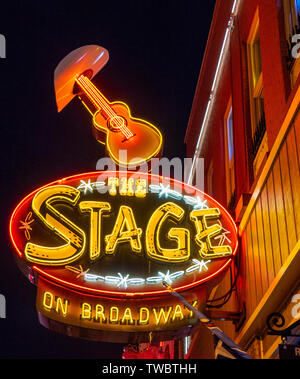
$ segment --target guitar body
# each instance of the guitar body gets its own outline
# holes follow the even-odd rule
[[[120,166],[138,166],[160,155],[162,147],[162,136],[159,130],[153,125],[146,121],[132,117],[129,108],[125,103],[119,102],[113,102],[109,104],[114,113],[113,117],[109,117],[100,110],[95,113],[93,117],[94,134],[98,142],[105,143],[110,157]],[[132,135],[128,139],[126,137],[118,125],[126,126]],[[126,150],[126,155],[122,154],[120,159],[120,150]]]

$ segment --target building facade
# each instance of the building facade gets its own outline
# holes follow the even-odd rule
[[[205,175],[205,191],[227,208],[237,223],[240,241],[238,258],[234,261],[220,285],[214,288],[207,302],[207,312],[221,329],[253,357],[268,359],[278,357],[278,346],[281,342],[281,337],[268,335],[267,318],[272,312],[280,312],[285,318],[285,327],[294,322],[300,317],[300,164],[300,114],[299,110],[300,90],[300,0],[217,0],[206,49],[197,85],[185,139],[188,157],[193,157],[195,162],[189,175],[189,181],[192,185],[197,170],[196,157],[204,157]],[[199,330],[187,343],[189,347],[185,358],[201,358]],[[298,342],[291,337],[289,343]]]

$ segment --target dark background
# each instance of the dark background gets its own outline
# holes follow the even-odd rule
[[[107,66],[93,79],[109,100],[121,100],[129,104],[133,115],[148,120],[160,128],[164,136],[164,156],[168,158],[179,157],[183,158],[185,154],[184,137],[199,72],[211,21],[215,1],[177,0],[69,1],[6,1],[1,4],[0,31],[7,39],[7,59],[0,59],[1,207],[0,291],[7,299],[7,319],[0,319],[0,358],[121,358],[122,346],[117,344],[99,343],[75,339],[49,331],[39,324],[35,308],[36,289],[19,271],[13,259],[14,253],[9,240],[8,229],[9,218],[14,208],[21,199],[34,189],[61,177],[83,172],[95,170],[97,160],[103,156],[104,148],[92,137],[90,116],[77,100],[72,101],[59,115],[56,111],[53,83],[53,72],[60,60],[72,50],[87,44],[99,44],[109,50],[110,58]]]

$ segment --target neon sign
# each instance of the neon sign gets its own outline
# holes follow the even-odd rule
[[[237,251],[237,239],[236,226],[226,210],[214,200],[197,189],[174,180],[146,173],[118,171],[114,172],[94,172],[77,175],[56,181],[37,189],[22,200],[13,212],[10,222],[10,235],[17,254],[15,255],[21,269],[38,283],[38,309],[44,316],[75,325],[84,324],[86,328],[106,329],[110,325],[120,328],[125,324],[133,330],[136,325],[147,325],[147,331],[157,327],[171,329],[177,321],[185,325],[192,322],[187,310],[177,308],[161,281],[166,281],[179,291],[191,292],[190,301],[201,303],[197,291],[206,287],[200,286],[215,280],[227,268]],[[74,308],[74,293],[86,294],[81,303]],[[158,314],[170,321],[162,324],[157,321]],[[122,307],[113,305],[117,299],[122,300]],[[95,323],[88,322],[89,318],[103,320]],[[159,299],[157,307],[153,307],[153,299]],[[65,289],[58,296],[58,286]],[[107,299],[114,298],[114,303]]]
[[[90,80],[105,66],[109,58],[109,54],[107,50],[100,46],[92,45],[87,45],[70,52],[58,65],[55,70],[54,79],[57,108],[59,112],[72,100],[74,96],[78,96],[82,103],[92,116],[93,126],[93,133],[98,142],[105,144],[108,153],[117,165],[133,169],[144,164],[154,158],[160,156],[162,149],[162,135],[158,128],[149,122],[139,118],[132,117],[131,112],[127,104],[121,101],[115,102],[110,102]],[[127,150],[126,158],[118,156],[121,150]]]
[[[152,323],[156,326],[169,324],[185,319],[189,319],[193,317],[193,312],[189,311],[186,307],[181,304],[174,304],[166,306],[162,306],[150,307],[145,305],[138,307],[121,304],[113,304],[107,305],[107,302],[86,301],[79,304],[72,308],[72,301],[65,296],[61,297],[57,295],[57,292],[49,290],[44,290],[42,294],[39,306],[45,311],[54,313],[63,317],[67,317],[72,314],[79,319],[88,321],[92,324],[96,323],[100,324],[111,324],[111,326],[116,324],[123,325],[139,325],[143,329],[148,329]],[[198,300],[191,302],[196,308]]]
[[[115,342],[149,341],[149,332],[153,337],[166,338],[171,338],[177,330],[187,325],[193,325],[196,321],[196,316],[185,306],[177,302],[172,298],[142,299],[138,301],[126,300],[119,301],[111,298],[91,296],[78,292],[71,291],[65,288],[53,284],[40,277],[38,288],[36,306],[39,313],[39,320],[45,326],[53,330],[80,337],[98,339]],[[197,308],[201,308],[201,295],[187,294],[190,303]]]

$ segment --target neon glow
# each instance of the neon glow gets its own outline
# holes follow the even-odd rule
[[[110,212],[111,208],[110,203],[106,202],[86,201],[82,201],[79,205],[80,211],[83,213],[90,213],[90,240],[89,255],[91,260],[98,259],[101,255],[101,232],[102,228],[101,223],[102,219],[102,215]]]
[[[196,161],[200,153],[206,132],[212,109],[215,97],[218,87],[219,81],[225,60],[229,48],[230,36],[233,25],[234,18],[238,12],[239,7],[241,0],[234,0],[228,25],[226,29],[225,34],[220,53],[211,89],[209,98],[200,130],[200,132],[197,143],[190,172],[188,178],[188,184],[191,184],[196,167],[195,166]]]
[[[55,247],[47,247],[29,242],[26,244],[24,252],[27,259],[30,262],[46,265],[62,265],[73,262],[81,257],[85,249],[86,241],[85,232],[54,208],[53,204],[59,201],[74,205],[77,203],[80,193],[77,189],[67,186],[57,185],[40,190],[34,197],[32,201],[32,209],[35,214],[47,228],[53,230],[55,234],[65,241],[65,244]],[[41,209],[42,205],[45,205],[49,212],[45,218],[42,214]]]
[[[211,262],[210,260],[206,261],[202,260],[193,259],[193,265],[188,268],[184,271],[180,271],[174,272],[170,274],[169,269],[165,274],[159,271],[157,276],[150,277],[146,278],[130,278],[129,274],[123,276],[120,272],[117,276],[104,276],[88,273],[86,273],[90,270],[83,271],[78,269],[71,266],[66,266],[66,268],[73,272],[77,274],[76,278],[83,276],[86,281],[97,281],[106,283],[110,285],[115,285],[118,287],[122,287],[127,288],[132,285],[134,286],[139,285],[151,284],[155,283],[161,283],[165,280],[168,284],[172,284],[176,279],[181,277],[186,274],[196,271],[202,272],[202,269],[208,270],[209,269],[207,265]]]
[[[82,89],[89,98],[95,105],[99,110],[103,111],[105,115],[109,120],[110,125],[112,128],[116,128],[116,130],[120,130],[126,139],[133,137],[133,134],[125,124],[125,120],[116,114],[112,107],[108,103],[101,94],[87,77],[82,75],[75,81],[80,85]]]
[[[20,220],[21,226],[19,226],[20,231],[22,228],[23,230],[27,240],[31,240],[29,239],[31,238],[30,231],[32,231],[32,227],[29,225],[32,224],[35,220],[30,218],[32,218],[32,212],[30,211],[26,217],[24,221]]]
[[[166,185],[162,177],[144,173],[118,172],[95,172],[71,177],[54,182],[26,196],[13,213],[10,225],[10,232],[19,257],[36,272],[42,276],[67,287],[97,295],[114,295],[130,297],[159,295],[167,292],[160,287],[163,280],[175,285],[177,289],[184,290],[195,287],[216,276],[229,265],[237,249],[236,227],[224,209],[210,197],[196,189],[189,188],[189,196],[183,190],[182,183],[171,180]],[[32,228],[30,240],[26,239],[23,231],[19,229],[20,220],[24,220],[30,211],[37,222],[30,224]],[[150,259],[160,265],[158,269],[149,272],[139,271],[137,263]],[[39,242],[39,232],[49,234],[49,250],[47,244]],[[63,244],[51,241],[53,230],[56,236],[66,240]],[[114,262],[115,270],[102,267],[103,258],[107,263]],[[164,267],[166,261],[170,264],[177,262],[177,268]],[[56,248],[65,249],[60,256],[55,253]],[[43,256],[34,253],[43,251]],[[50,266],[55,266],[55,270],[49,270]],[[101,191],[95,191],[98,185]],[[132,258],[135,264],[131,267]],[[119,265],[122,259],[123,265]]]
[[[85,180],[80,180],[80,184],[81,183],[77,188],[77,189],[82,190],[82,188],[85,195],[88,191],[92,193],[96,187],[97,191],[98,190],[101,188],[103,188],[105,186],[105,182],[98,182],[98,181],[91,183],[91,181],[89,178],[87,182],[83,181]]]
[[[146,232],[146,244],[147,254],[154,259],[170,262],[186,262],[190,257],[190,233],[188,229],[172,227],[168,232],[168,240],[177,240],[177,246],[173,249],[162,248],[160,241],[161,231],[163,226],[168,218],[174,220],[179,223],[182,219],[185,213],[184,209],[172,202],[167,202],[159,207],[152,215],[147,225]]]
[[[208,226],[208,220],[218,219],[220,215],[220,211],[216,208],[212,209],[194,210],[190,213],[190,218],[195,224],[197,232],[195,238],[196,244],[200,247],[199,254],[201,258],[206,259],[208,258],[213,259],[226,256],[232,256],[232,250],[231,246],[227,245],[223,245],[213,246],[212,241],[216,236],[217,238],[222,228],[219,223],[215,223],[214,225]]]
[[[43,277],[38,288],[37,301],[37,309],[40,314],[47,318],[58,322],[75,327],[85,328],[111,332],[130,332],[150,332],[155,331],[158,327],[160,331],[175,330],[186,325],[194,324],[196,320],[194,313],[189,310],[185,305],[175,301],[171,298],[155,299],[131,301],[133,299],[118,301],[111,299],[95,296],[87,296],[61,287],[46,281]],[[201,300],[193,295],[188,295],[188,302],[193,305],[196,309],[201,308]]]
[[[68,300],[63,300],[62,298],[58,297],[56,301],[56,304],[54,305],[55,300],[55,298],[51,292],[45,292],[43,298],[43,305],[46,310],[50,311],[53,307],[54,306],[55,310],[58,313],[62,312],[60,313],[64,316],[63,317],[67,316],[68,310]]]
[[[170,189],[170,185],[164,186],[164,185],[160,183],[160,185],[149,185],[149,188],[150,192],[154,193],[158,193],[160,198],[162,197],[167,198],[172,198],[178,200],[182,200],[187,204],[193,206],[194,209],[203,209],[208,208],[207,204],[207,200],[201,200],[199,196],[193,197],[185,195],[177,191]]]
[[[179,320],[188,319],[194,316],[185,307],[180,304],[176,304],[175,306],[169,306],[166,311],[163,307],[159,307],[151,309],[147,307],[140,307],[137,313],[133,308],[127,307],[123,310],[117,306],[105,307],[101,304],[97,304],[94,306],[87,302],[83,302],[77,315],[78,319],[91,322],[98,322],[106,324],[108,320],[109,324],[132,325],[148,325],[150,321],[150,317],[152,318],[151,322],[155,323],[155,325],[164,325],[173,322],[177,319]],[[43,294],[42,304],[44,309],[49,312],[54,310],[58,315],[61,311],[63,317],[68,316],[68,301],[56,296],[52,293],[48,291]],[[193,302],[194,307],[195,306],[197,301]]]
[[[131,249],[136,253],[140,253],[142,249],[141,240],[142,229],[137,227],[133,212],[131,208],[127,206],[121,206],[119,210],[112,234],[105,236],[106,246],[105,250],[106,254],[114,254],[117,246],[120,243],[129,241]]]
[[[25,247],[25,256],[30,262],[48,265],[61,265],[72,262],[80,258],[84,251],[86,243],[86,237],[85,232],[64,216],[52,205],[59,202],[76,206],[78,201],[80,192],[72,187],[60,185],[46,188],[38,192],[32,200],[32,208],[37,217],[44,223],[46,227],[52,230],[67,243],[58,247],[46,247],[28,242]],[[183,262],[188,260],[190,256],[190,230],[182,228],[171,228],[168,233],[168,239],[177,241],[177,247],[173,249],[162,248],[160,242],[161,229],[169,217],[179,224],[185,214],[185,210],[173,202],[166,202],[155,210],[149,220],[145,234],[147,255],[155,260],[171,262]],[[219,222],[211,226],[207,224],[208,220],[219,219],[221,213],[217,208],[193,210],[190,214],[190,218],[195,224],[197,233],[195,239],[201,249],[199,253],[202,258],[210,257],[211,259],[232,254],[231,246],[220,245],[216,247],[212,245],[212,237],[217,236],[222,229]],[[114,254],[119,243],[129,243],[132,251],[141,254],[142,248],[141,239],[142,229],[137,227],[133,209],[125,205],[121,205],[118,212],[112,233],[105,236],[105,254]],[[111,214],[111,206],[109,202],[89,201],[82,201],[77,204],[82,213],[90,213],[90,256],[92,260],[101,256],[100,242],[102,213]],[[40,210],[44,203],[49,211],[44,217]]]
[[[97,110],[93,115],[93,123],[98,141],[106,144],[108,152],[112,159],[118,164],[123,166],[144,164],[152,158],[159,156],[162,148],[162,137],[160,131],[152,124],[144,120],[132,117],[128,106],[122,102],[109,102],[105,97],[85,75],[81,75],[76,78],[76,82],[81,89]],[[119,159],[119,151],[127,149],[127,160],[124,162]]]

